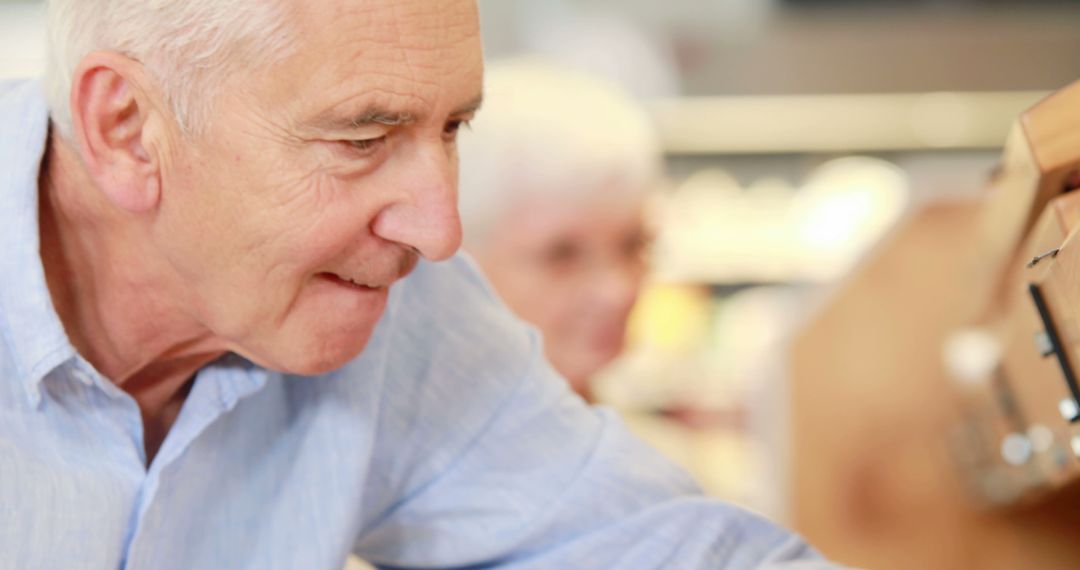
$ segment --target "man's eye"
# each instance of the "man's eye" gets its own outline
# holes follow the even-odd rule
[[[447,122],[447,123],[443,130],[443,135],[444,139],[450,142],[455,140],[458,133],[462,127],[468,128],[470,123],[465,120],[452,120]]]
[[[345,141],[348,145],[364,154],[368,154],[374,152],[386,141],[386,136],[376,138],[368,139],[351,140]]]
[[[642,233],[639,233],[627,238],[622,245],[622,252],[626,258],[643,258],[647,256],[653,246],[654,240],[653,236]]]
[[[568,266],[578,261],[583,256],[582,248],[576,244],[568,241],[560,241],[551,245],[543,251],[542,258],[549,266],[556,267],[563,267]]]

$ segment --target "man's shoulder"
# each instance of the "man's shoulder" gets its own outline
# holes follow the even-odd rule
[[[0,79],[0,114],[4,114],[14,107],[22,106],[31,102],[36,103],[44,103],[44,97],[40,80],[34,79]]]
[[[4,79],[0,81],[0,100],[3,100],[9,93],[22,86],[24,87],[32,82],[24,79]]]
[[[23,81],[17,80],[0,80],[0,101],[3,101],[8,94],[24,83]]]
[[[0,147],[7,152],[0,153],[0,163],[5,162],[10,163],[12,156],[18,156],[24,158],[40,158],[39,146],[43,148],[48,120],[48,106],[46,102],[42,85],[39,80],[28,79],[26,80],[0,80]]]

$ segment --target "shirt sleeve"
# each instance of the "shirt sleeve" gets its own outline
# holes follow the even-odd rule
[[[508,569],[555,568],[599,569],[809,569],[830,567],[798,538],[751,513],[703,496],[687,475],[629,433],[613,411],[586,407],[544,363],[538,363],[530,377],[523,379],[475,437],[443,471],[391,508],[357,543],[357,554],[381,568],[475,567]]]
[[[380,568],[608,569],[748,569],[803,570],[833,568],[797,537],[748,511],[704,496],[686,473],[629,433],[614,411],[587,406],[545,362],[538,334],[530,332],[525,343],[497,345],[497,354],[478,349],[476,338],[456,348],[452,340],[439,343],[453,355],[451,366],[424,366],[428,381],[404,396],[408,403],[389,406],[409,410],[410,416],[384,420],[397,445],[386,449],[396,460],[381,462],[383,483],[369,493],[379,496],[384,506],[361,532],[355,547],[356,554]],[[501,368],[503,381],[465,373],[485,362],[501,360],[511,364]],[[519,323],[495,326],[490,320],[478,328],[493,338],[506,338],[525,328]],[[433,304],[421,313],[428,318],[441,307],[437,296],[426,295]],[[474,362],[462,361],[465,346],[472,347]],[[504,378],[517,363],[513,380]],[[433,329],[430,323],[416,329]]]

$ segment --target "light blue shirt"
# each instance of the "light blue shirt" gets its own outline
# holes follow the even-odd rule
[[[146,468],[140,412],[134,400],[99,374],[74,350],[52,305],[40,261],[37,216],[37,182],[48,131],[47,109],[37,82],[0,83],[0,569],[340,569],[350,551],[382,568],[638,569],[816,567],[823,565],[801,541],[754,515],[701,496],[687,476],[630,435],[611,412],[586,407],[547,366],[536,334],[509,315],[468,261],[460,258],[441,264],[424,264],[392,290],[386,313],[363,354],[339,370],[321,377],[296,377],[262,369],[234,355],[201,369],[177,420],[150,466]]]

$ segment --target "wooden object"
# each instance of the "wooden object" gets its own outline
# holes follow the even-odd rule
[[[1064,193],[1080,164],[1080,82],[1048,98],[1021,117],[1007,145],[1002,165],[984,202],[934,205],[914,214],[856,270],[792,344],[792,502],[795,527],[829,556],[847,564],[875,569],[1080,568],[1080,462],[1070,444],[1080,424],[1062,418],[1061,402],[1072,397],[1060,365],[1080,365],[1080,193]],[[976,331],[1000,349],[981,373],[946,369],[944,354],[960,331]],[[1061,355],[1044,356],[1046,324],[1034,300],[1031,285],[1035,285],[1057,330]],[[1033,257],[1057,250],[1029,268]]]

